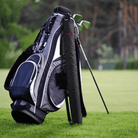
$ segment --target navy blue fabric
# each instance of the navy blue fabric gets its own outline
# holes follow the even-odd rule
[[[10,91],[10,95],[12,100],[14,101],[18,99],[23,99],[27,101],[31,101],[32,103],[32,99],[30,95],[30,84],[33,80],[35,75],[36,75],[36,66],[40,63],[41,59],[39,55],[37,54],[33,54],[35,55],[30,56],[27,61],[26,61],[22,64],[21,64],[17,70],[13,79],[13,84],[12,82],[10,89],[9,87]]]
[[[11,99],[14,101],[18,99],[23,99],[30,102],[31,101],[32,103],[31,95],[30,97],[29,90],[29,85],[34,76],[36,72],[36,69],[33,63],[27,62],[26,62],[22,64],[19,68],[16,73],[16,75],[10,88],[9,87]]]
[[[25,52],[22,53],[18,58],[12,67],[9,73],[8,74],[8,75],[5,81],[4,88],[7,90],[9,90],[9,88],[11,80],[13,77],[19,65],[27,59],[33,52],[33,50],[34,44],[30,45],[25,51]]]
[[[37,64],[41,61],[39,60],[41,60],[39,55],[33,54],[35,55],[33,55],[27,59],[33,61]]]
[[[33,71],[34,73],[35,68],[34,64],[33,64],[29,62],[26,62],[22,64],[18,70],[18,71],[14,80],[13,81],[13,85],[11,86],[18,87],[27,87],[29,83],[32,78],[31,79],[32,75]]]

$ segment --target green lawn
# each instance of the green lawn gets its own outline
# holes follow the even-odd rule
[[[8,92],[4,90],[3,86],[8,70],[0,70],[0,138],[8,138],[12,137],[17,138],[21,137],[34,138],[46,137],[47,138],[62,138],[66,137],[71,138],[127,138],[138,138],[138,77],[137,79],[138,74],[138,70],[134,71],[129,70],[127,71],[102,71],[94,70],[93,72],[102,94],[110,113],[109,116],[106,112],[95,85],[90,74],[88,70],[82,70],[82,81],[84,101],[88,114],[86,118],[83,118],[83,125],[76,125],[70,126],[67,120],[67,117],[65,109],[65,105],[58,111],[53,113],[49,113],[45,119],[44,123],[40,125],[33,125],[17,124],[11,116],[11,112],[10,105],[12,102],[9,97]]]
[[[101,92],[109,111],[138,111],[138,70],[136,71],[102,71],[94,70],[93,73],[97,82]],[[105,112],[105,110],[102,102],[96,87],[92,78],[89,71],[87,70],[83,70],[82,73],[82,80],[83,92],[84,100],[86,107],[88,111],[101,112]]]
[[[102,94],[109,109],[109,111],[138,111],[138,71],[98,71],[94,71],[94,74],[100,89]],[[94,83],[91,78],[89,72],[85,71],[84,73],[83,71],[83,82],[84,90],[83,88],[86,104],[86,108],[88,104],[88,110],[91,111],[104,111],[102,106],[101,105],[101,100],[98,93]],[[89,101],[88,99],[89,97]]]
[[[5,69],[4,71],[4,69],[0,69],[0,107],[9,108],[10,108],[11,100],[9,96],[8,90],[7,92],[4,88],[4,83],[9,70]]]
[[[102,71],[94,70],[93,72],[97,82],[109,111],[138,111],[138,70],[134,71]],[[105,110],[102,102],[96,87],[92,78],[89,71],[87,70],[83,70],[82,73],[82,83],[84,100],[86,107],[88,111],[101,112],[105,112]],[[2,107],[9,108],[11,103],[11,100],[10,100],[8,91],[4,90],[3,85],[4,87],[4,82],[8,72],[8,70],[0,70],[0,107]],[[65,106],[63,106],[61,110],[65,110]]]
[[[88,112],[88,116],[87,117],[83,119],[83,124],[79,125],[75,125],[71,126],[67,121],[66,114],[66,112],[61,110],[57,112],[51,113],[46,117],[44,123],[40,125],[31,125],[19,124],[15,123],[11,116],[10,117],[10,112],[8,108],[5,109],[1,108],[0,111],[0,137],[3,138],[67,138],[118,138],[137,138],[138,136],[138,112],[111,112],[109,116],[105,113],[101,112]]]

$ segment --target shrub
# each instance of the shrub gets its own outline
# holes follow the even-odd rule
[[[134,61],[128,61],[127,64],[127,69],[134,69]]]
[[[127,69],[138,69],[138,60],[133,60],[135,61],[128,61],[127,64]],[[116,69],[123,69],[123,64],[122,60],[119,60],[116,65],[115,68]]]
[[[119,59],[119,60],[115,66],[115,69],[123,69],[123,66],[122,59]]]
[[[138,69],[138,60],[135,60],[134,63],[134,69]]]

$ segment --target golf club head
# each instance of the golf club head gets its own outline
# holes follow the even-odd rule
[[[82,20],[83,16],[79,14],[74,14],[73,17],[76,21],[78,21]]]
[[[80,31],[83,29],[83,25],[82,24],[78,24],[79,28],[79,32]]]
[[[91,23],[89,21],[83,20],[81,21],[83,26],[84,26],[85,29],[89,29],[91,25]]]
[[[79,32],[80,31],[84,28],[83,27],[86,29],[89,29],[91,25],[91,23],[89,21],[83,20],[78,24],[79,28]]]

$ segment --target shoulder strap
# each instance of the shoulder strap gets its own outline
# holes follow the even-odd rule
[[[42,36],[43,32],[48,33],[46,34],[50,33],[52,27],[56,18],[56,16],[52,15],[53,16],[49,17],[47,21],[42,27],[35,40],[34,43],[39,43],[40,40]]]
[[[80,83],[79,87],[80,91],[80,98],[81,106],[82,116],[84,117],[88,116],[87,115],[86,109],[84,105],[82,92],[81,83],[81,77],[82,76],[78,75]],[[77,59],[77,65],[78,63],[77,67],[78,65],[78,70],[79,74],[81,74],[80,71],[82,70],[79,69],[80,65],[79,66],[80,62],[80,53],[78,45],[77,40],[75,40],[76,49]]]

